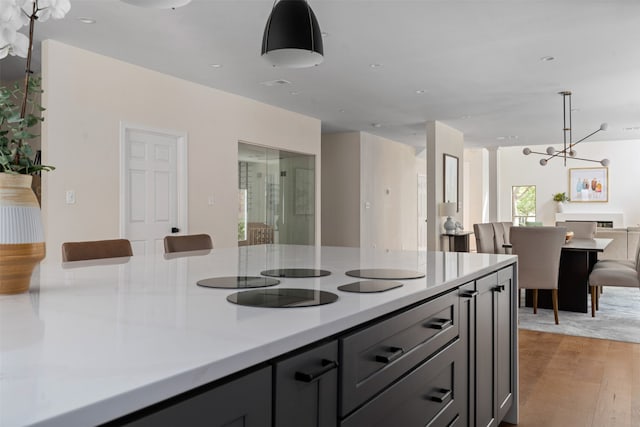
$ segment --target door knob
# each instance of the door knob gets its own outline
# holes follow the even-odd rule
[[[171,233],[177,233],[181,230],[180,229],[176,227],[172,227],[171,229]]]

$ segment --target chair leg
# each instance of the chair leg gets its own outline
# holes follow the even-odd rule
[[[597,288],[596,286],[596,310],[599,310],[599,302],[600,296],[602,292],[602,286],[598,286]]]
[[[555,323],[557,325],[559,324],[558,313],[558,289],[552,289],[552,300],[554,313]]]
[[[595,317],[597,295],[596,295],[598,291],[597,286],[591,286],[591,311],[592,317]]]
[[[521,289],[518,289],[518,306],[520,309],[521,305],[522,299],[522,294]]]
[[[533,289],[533,313],[536,314],[537,314],[538,296],[538,289]]]

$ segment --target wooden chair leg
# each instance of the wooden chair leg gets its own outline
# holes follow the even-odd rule
[[[597,291],[597,286],[592,286],[590,287],[591,291],[591,311],[592,317],[596,317],[595,316],[597,296],[598,289]]]
[[[602,292],[602,286],[597,286],[596,289],[596,311],[599,310],[599,302],[600,296]]]
[[[533,289],[533,313],[536,314],[537,314],[538,296],[538,289]]]
[[[557,325],[559,324],[558,313],[558,289],[552,289],[552,301],[554,313],[555,323]]]

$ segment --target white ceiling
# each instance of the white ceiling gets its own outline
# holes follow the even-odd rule
[[[425,145],[425,121],[438,120],[464,132],[466,146],[529,145],[562,142],[562,98],[557,91],[573,90],[573,132],[575,141],[596,129],[603,122],[609,122],[609,131],[594,135],[593,140],[640,139],[640,0],[418,0],[309,0],[323,31],[329,34],[324,38],[325,60],[320,66],[309,69],[273,69],[260,56],[261,37],[273,0],[193,0],[189,5],[175,10],[142,9],[116,0],[72,0],[72,9],[64,19],[36,24],[36,38],[50,38],[195,82],[321,119],[323,132],[363,131],[414,145]],[[10,58],[0,61],[0,76],[8,80],[24,69],[24,59]],[[290,85],[268,87],[260,83],[280,79],[289,80]],[[78,17],[91,17],[97,21],[93,26],[80,23]],[[543,56],[554,56],[554,61],[541,61]]]

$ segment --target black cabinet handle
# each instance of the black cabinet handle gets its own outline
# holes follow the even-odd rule
[[[318,379],[332,370],[338,368],[338,363],[335,361],[324,359],[322,359],[322,367],[316,371],[307,373],[308,372],[295,372],[295,378],[296,380],[308,383],[312,382]]]
[[[375,357],[376,361],[383,363],[390,363],[397,359],[404,354],[404,349],[400,347],[390,347],[389,351],[392,352],[388,355],[376,355]]]
[[[440,389],[442,388],[434,390],[434,394],[431,394],[428,398],[428,399],[439,403],[443,403],[446,400],[451,396],[451,390],[447,389]]]
[[[505,285],[499,285],[496,287],[492,289],[496,292],[503,292],[505,289]]]
[[[462,291],[460,294],[461,297],[468,298],[473,298],[479,295],[479,291],[475,290],[471,291]]]
[[[177,233],[181,230],[180,229],[176,227],[172,227],[171,229],[171,233]]]
[[[425,325],[425,326],[429,328],[434,329],[442,330],[452,326],[453,322],[451,319],[438,319],[436,320]]]

